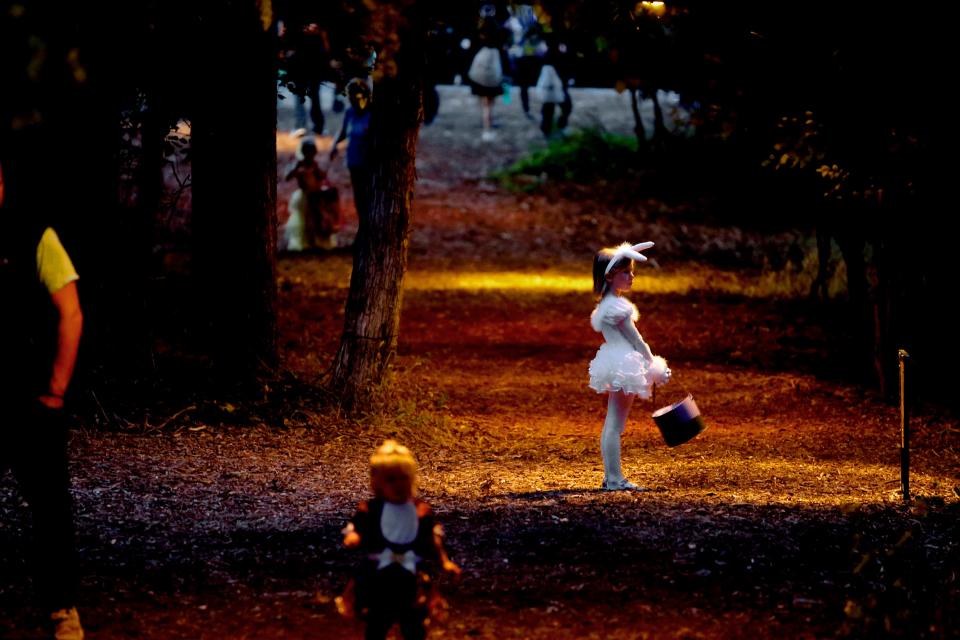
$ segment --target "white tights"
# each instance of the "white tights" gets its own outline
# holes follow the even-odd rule
[[[621,468],[621,436],[624,430],[627,418],[635,396],[626,394],[621,391],[608,392],[607,412],[600,439],[601,450],[604,466],[604,481],[615,482],[625,480]]]

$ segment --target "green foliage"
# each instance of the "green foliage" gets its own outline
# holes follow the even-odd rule
[[[493,173],[491,177],[511,190],[532,191],[548,180],[587,183],[594,181],[601,176],[606,179],[616,179],[625,177],[637,169],[637,143],[635,138],[606,132],[600,129],[593,128],[575,132],[567,137],[554,139],[545,149],[539,150],[503,169]]]
[[[777,171],[795,172],[803,175],[806,182],[826,200],[841,201],[845,200],[876,201],[885,186],[888,190],[894,185],[880,185],[876,176],[866,175],[853,175],[845,162],[836,157],[836,152],[831,152],[829,143],[826,139],[823,125],[811,111],[806,111],[801,115],[782,116],[777,123],[771,152],[762,163],[763,167]]]

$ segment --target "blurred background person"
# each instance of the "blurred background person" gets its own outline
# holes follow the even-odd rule
[[[350,105],[345,112],[342,127],[332,146],[329,157],[332,162],[339,153],[338,144],[347,139],[346,162],[350,174],[355,206],[359,220],[364,220],[368,210],[371,195],[370,152],[369,127],[371,114],[370,109],[371,91],[366,81],[355,77],[347,84],[347,95]]]
[[[528,119],[533,119],[530,111],[529,88],[537,84],[542,64],[542,58],[546,51],[546,44],[542,38],[542,28],[532,6],[523,4],[510,6],[510,17],[507,21],[506,25],[510,32],[512,41],[508,49],[512,83],[519,88],[523,112]]]
[[[550,34],[546,40],[547,48],[537,85],[538,92],[542,101],[541,114],[541,129],[548,138],[553,134],[555,126],[558,133],[562,133],[568,124],[573,106],[568,87],[570,80],[570,67],[566,54],[567,48],[554,34]],[[559,116],[555,121],[554,116],[559,106]]]
[[[294,94],[295,126],[294,135],[305,135],[308,131],[308,125],[316,135],[325,135],[325,119],[322,109],[320,93],[322,84],[330,72],[330,46],[327,32],[317,24],[312,22],[302,25],[283,23],[280,28],[280,34],[285,43],[286,58],[289,81],[287,86]]]
[[[470,83],[472,93],[479,98],[482,117],[482,140],[489,141],[495,138],[493,130],[493,106],[497,97],[503,94],[504,68],[502,45],[503,41],[501,29],[494,16],[482,15],[478,32],[477,47],[467,75]]]

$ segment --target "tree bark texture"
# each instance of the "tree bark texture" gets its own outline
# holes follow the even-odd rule
[[[196,98],[192,121],[193,211],[194,256],[200,289],[197,296],[198,311],[204,315],[202,332],[210,347],[215,373],[223,382],[248,380],[277,364],[276,312],[276,83],[270,33],[264,29],[256,1],[222,1],[208,15],[211,19],[198,27]]]
[[[644,128],[639,108],[639,96],[638,98],[639,89],[633,88],[628,89],[631,101],[631,109],[634,120],[634,130],[637,143],[637,149],[640,150],[644,148],[646,141]]]
[[[400,36],[402,47],[396,57],[396,75],[386,75],[375,83],[371,108],[371,130],[372,134],[370,204],[366,211],[359,211],[359,229],[354,245],[354,259],[349,294],[346,302],[344,331],[335,361],[331,383],[334,390],[340,393],[343,407],[351,411],[362,396],[379,384],[396,349],[401,306],[403,281],[407,266],[409,222],[414,190],[416,146],[422,115],[422,34],[413,26]]]

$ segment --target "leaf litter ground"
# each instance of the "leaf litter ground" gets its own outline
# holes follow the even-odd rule
[[[479,178],[536,142],[536,127],[505,106],[496,142],[479,143],[479,114],[462,89],[448,88],[437,121],[424,131],[398,355],[378,407],[355,420],[341,416],[317,388],[337,348],[350,265],[347,253],[282,257],[279,267],[284,377],[260,397],[192,398],[123,410],[107,406],[103,414],[127,415],[123,428],[104,429],[88,419],[72,438],[74,492],[83,577],[82,612],[91,638],[360,638],[362,628],[337,616],[331,601],[344,585],[354,558],[340,547],[340,529],[367,490],[366,458],[382,437],[395,436],[414,447],[422,466],[421,493],[439,513],[464,578],[444,588],[451,610],[430,632],[435,638],[811,638],[871,635],[955,637],[957,626],[958,511],[960,476],[956,420],[945,411],[923,406],[914,418],[913,503],[904,507],[899,491],[898,412],[890,403],[837,375],[819,308],[801,299],[763,295],[765,274],[752,267],[719,270],[697,259],[697,245],[725,242],[743,256],[784,238],[678,222],[654,202],[611,213],[591,209],[591,200],[508,195]],[[655,350],[669,358],[676,376],[654,402],[637,401],[623,439],[626,475],[649,490],[638,493],[602,493],[598,438],[604,415],[603,400],[586,387],[586,365],[599,343],[590,327],[589,260],[594,247],[624,240],[657,240],[656,264],[642,266],[632,298],[641,309],[640,329]],[[30,596],[25,511],[9,474],[0,478],[0,637],[42,638]],[[648,414],[692,392],[710,428],[692,442],[670,450],[663,443]],[[619,108],[615,94],[583,92],[578,103],[579,125]],[[681,225],[688,240],[683,261],[670,256]],[[277,147],[286,159],[294,142],[281,131]],[[330,173],[346,185],[341,166]]]

